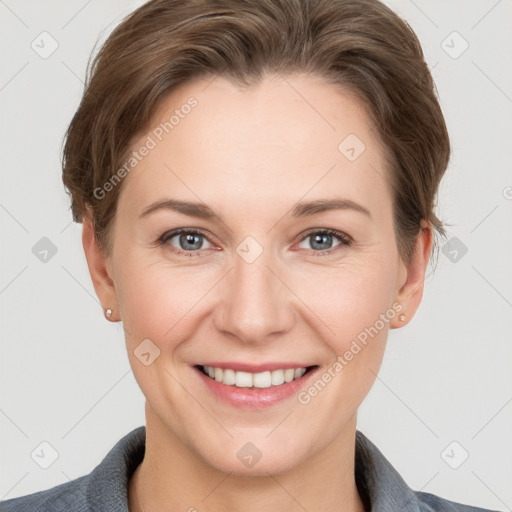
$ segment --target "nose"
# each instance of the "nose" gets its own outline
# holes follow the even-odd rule
[[[234,258],[234,267],[224,281],[221,299],[217,305],[214,317],[214,323],[217,329],[225,335],[231,335],[248,344],[261,344],[274,339],[278,335],[282,335],[291,329],[295,318],[292,298],[293,294],[285,284],[285,279],[279,275],[278,266],[272,258],[266,256],[271,251],[265,251],[254,261],[250,263],[236,254]]]

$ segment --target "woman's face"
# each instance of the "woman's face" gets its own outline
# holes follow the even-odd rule
[[[132,145],[141,158],[125,177],[113,230],[113,253],[105,263],[113,285],[94,283],[104,307],[113,307],[125,327],[128,353],[134,374],[147,400],[147,423],[185,447],[189,453],[220,470],[241,474],[281,473],[318,455],[354,430],[357,408],[373,384],[381,362],[389,329],[399,325],[399,313],[412,317],[420,300],[424,267],[429,256],[420,251],[409,269],[400,260],[393,226],[392,201],[382,147],[360,102],[335,87],[311,76],[293,76],[285,78],[268,77],[258,86],[242,91],[226,78],[191,81],[173,92],[160,107],[148,131]],[[223,368],[213,373],[222,383],[202,373],[201,366]],[[293,368],[309,368],[302,378]],[[176,233],[186,227],[191,233]]]

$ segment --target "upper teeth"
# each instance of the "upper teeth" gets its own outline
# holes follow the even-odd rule
[[[217,381],[227,385],[233,385],[237,387],[247,387],[266,388],[283,384],[303,376],[307,368],[287,369],[282,369],[271,371],[266,371],[259,373],[252,373],[208,366],[204,365],[203,369],[206,374]]]

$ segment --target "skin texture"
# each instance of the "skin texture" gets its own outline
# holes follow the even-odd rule
[[[123,322],[129,359],[134,375],[146,398],[146,455],[129,484],[130,511],[175,510],[294,510],[364,511],[354,480],[354,451],[357,409],[372,386],[381,363],[389,330],[409,323],[421,301],[425,273],[431,249],[431,227],[424,222],[411,263],[407,267],[399,257],[393,224],[392,201],[383,149],[361,102],[351,95],[310,75],[283,76],[268,76],[256,87],[241,89],[224,77],[187,83],[174,90],[159,107],[149,129],[132,144],[139,149],[153,129],[193,96],[198,103],[125,178],[113,229],[113,250],[110,258],[97,245],[90,219],[84,218],[83,244],[93,282],[102,306],[113,309],[113,320]],[[242,410],[218,400],[207,389],[192,365],[209,361],[291,361],[320,366],[320,373],[332,366],[338,355],[343,355],[360,332],[373,324],[396,303],[402,304],[406,322],[400,322],[397,313],[339,373],[307,404],[301,404],[295,396],[262,410]],[[370,210],[371,217],[350,209],[329,211],[302,218],[291,218],[290,211],[297,202],[336,197],[350,200]],[[139,219],[141,212],[151,203],[168,197],[207,204],[219,217],[202,219],[163,209]],[[196,241],[200,249],[190,249],[178,234],[161,245],[153,244],[162,234],[181,227],[197,228],[205,234]],[[355,161],[349,161],[337,147],[350,134],[355,134],[367,147]],[[251,235],[264,251],[250,264],[237,253],[238,245]],[[146,367],[133,352],[147,338],[160,349],[160,355]],[[263,455],[252,468],[244,467],[236,453],[250,441]],[[334,228],[354,240],[347,246],[334,236],[315,246],[315,229]]]

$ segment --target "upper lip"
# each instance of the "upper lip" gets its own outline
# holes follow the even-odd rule
[[[271,362],[255,364],[240,362],[225,362],[213,361],[199,364],[199,366],[207,366],[224,369],[231,369],[235,371],[242,371],[252,373],[260,373],[266,371],[272,371],[282,369],[287,369],[306,368],[314,365],[309,365],[298,362]]]

